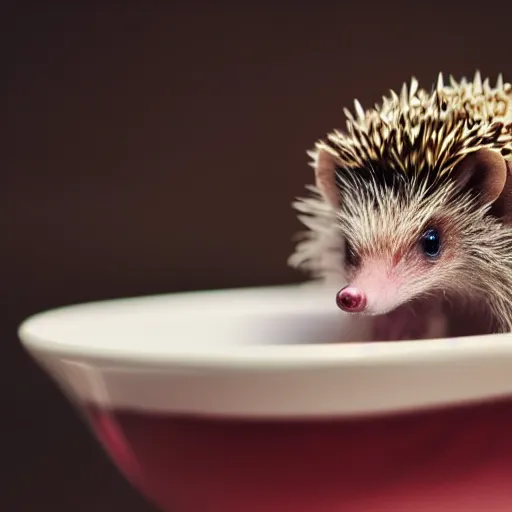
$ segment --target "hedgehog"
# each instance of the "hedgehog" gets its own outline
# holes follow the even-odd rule
[[[494,87],[476,71],[473,81],[463,78],[458,82],[450,75],[447,85],[441,72],[431,90],[421,88],[415,77],[403,85],[399,95],[393,90],[372,108],[365,110],[357,99],[353,113],[345,108],[346,130],[334,130],[316,142],[313,149],[307,152],[314,170],[314,183],[307,186],[308,193],[292,204],[305,230],[301,232],[288,263],[312,277],[336,285],[336,305],[347,314],[373,316],[375,339],[393,340],[423,338],[438,338],[450,335],[450,312],[462,311],[462,324],[473,318],[474,306],[485,320],[484,333],[512,332],[512,85],[504,82],[501,73]]]

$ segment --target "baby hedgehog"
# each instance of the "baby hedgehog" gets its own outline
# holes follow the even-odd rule
[[[474,305],[486,312],[486,332],[511,332],[512,327],[512,85],[499,77],[494,88],[477,71],[473,81],[450,79],[450,85],[444,85],[442,73],[431,91],[420,88],[416,79],[403,85],[400,95],[392,91],[381,103],[366,111],[355,100],[355,116],[345,108],[346,132],[333,130],[309,152],[315,173],[315,186],[309,186],[310,195],[293,203],[301,221],[308,229],[300,239],[289,262],[293,267],[303,269],[314,277],[335,282],[340,289],[336,297],[337,304],[344,312],[374,315],[375,339],[405,339],[442,337],[451,334],[449,309],[455,304],[461,305],[466,318],[473,318],[469,308]]]

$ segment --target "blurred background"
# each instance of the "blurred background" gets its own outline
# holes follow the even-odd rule
[[[0,199],[2,306],[1,310],[0,433],[0,511],[11,512],[51,511],[56,512],[149,512],[153,510],[118,474],[62,395],[21,350],[15,331],[25,316],[53,307],[89,300],[187,290],[289,283],[303,278],[285,266],[298,225],[289,204],[313,180],[305,151],[329,129],[345,126],[341,107],[351,106],[355,96],[367,107],[414,75],[427,87],[441,72],[472,76],[477,67],[494,82],[499,72],[512,81],[511,30],[512,4],[488,1],[473,8],[466,2],[289,2],[280,5],[268,2],[29,2],[4,0],[0,9],[3,91]]]

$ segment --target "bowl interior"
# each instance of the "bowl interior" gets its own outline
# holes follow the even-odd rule
[[[22,326],[21,335],[32,335],[67,346],[81,346],[90,351],[130,351],[160,354],[177,351],[196,352],[219,345],[223,347],[262,345],[312,344],[355,341],[362,340],[365,334],[365,321],[343,313],[335,306],[333,290],[320,286],[300,286],[200,292],[100,302],[68,307],[35,316]]]

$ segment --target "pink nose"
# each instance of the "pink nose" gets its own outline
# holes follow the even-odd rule
[[[350,286],[346,286],[339,291],[336,297],[336,302],[339,308],[347,312],[359,312],[363,311],[366,305],[366,299],[365,295],[362,291],[357,288]]]

